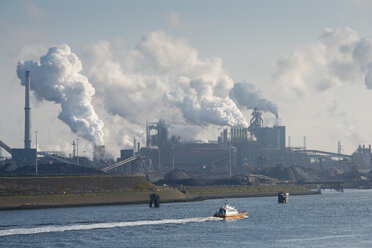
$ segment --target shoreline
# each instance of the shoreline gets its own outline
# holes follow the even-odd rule
[[[93,199],[89,200],[71,203],[63,203],[65,202],[55,203],[52,202],[48,203],[27,203],[16,205],[0,206],[0,211],[19,210],[45,209],[58,208],[90,207],[99,206],[126,205],[146,204],[147,206],[149,203],[148,194],[153,192],[140,192],[146,194],[147,198],[140,197],[143,199],[115,201],[101,201]],[[278,192],[270,191],[272,192],[256,192],[217,194],[191,194],[189,195],[185,194],[184,198],[178,197],[167,196],[166,192],[160,192],[160,203],[192,202],[197,201],[201,201],[213,199],[234,198],[262,197],[268,197],[277,196]],[[321,193],[313,191],[289,191],[290,196],[293,195],[316,195]],[[31,196],[11,196],[20,199],[30,197]],[[95,196],[86,195],[88,198],[92,197],[94,198]],[[40,198],[49,196],[35,196]],[[57,196],[59,199],[64,196]],[[0,204],[2,200],[0,197]]]
[[[277,196],[278,192],[287,192],[291,195],[308,195],[317,193],[304,186],[293,184],[278,185],[274,184],[246,185],[226,185],[204,186],[183,186],[179,187],[167,186],[156,186],[152,184],[143,177],[133,176],[109,175],[111,176],[98,176],[40,177],[10,178],[6,177],[0,178],[0,211],[9,210],[60,208],[113,205],[149,204],[149,195],[156,192],[160,197],[160,203],[182,202],[199,201],[213,199],[247,197],[254,197]]]

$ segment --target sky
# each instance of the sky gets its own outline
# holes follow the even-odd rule
[[[61,150],[68,154],[72,153],[72,141],[79,138],[80,155],[92,156],[92,143],[106,145],[106,149],[115,157],[119,156],[119,150],[132,146],[133,136],[144,145],[145,121],[157,121],[160,117],[170,123],[170,132],[186,140],[216,140],[223,127],[230,125],[246,126],[250,119],[250,113],[254,104],[275,106],[293,146],[303,146],[303,136],[307,138],[307,148],[336,152],[338,141],[342,141],[344,153],[350,154],[360,145],[372,143],[372,134],[370,109],[372,98],[372,2],[366,0],[260,1],[134,1],[17,1],[0,0],[0,139],[11,147],[24,147],[24,88],[21,82],[24,70],[31,68],[32,90],[31,108],[32,128],[32,146],[35,146],[35,131],[38,131],[38,150]],[[267,125],[273,124],[273,108],[267,108],[264,115]]]

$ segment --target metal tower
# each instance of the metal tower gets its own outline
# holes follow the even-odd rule
[[[254,110],[251,115],[252,115],[252,117],[250,121],[250,127],[249,125],[248,130],[251,134],[251,135],[255,135],[256,130],[261,127],[263,126],[263,124],[262,113],[256,108],[254,108]]]

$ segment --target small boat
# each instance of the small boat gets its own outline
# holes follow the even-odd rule
[[[235,208],[227,203],[227,201],[226,201],[224,206],[221,207],[218,212],[214,214],[214,217],[217,217],[225,219],[229,219],[244,218],[246,217],[247,213],[246,211],[239,211]]]

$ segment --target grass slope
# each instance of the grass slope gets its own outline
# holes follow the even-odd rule
[[[154,190],[154,186],[142,177],[120,176],[67,176],[65,177],[19,177],[11,178],[13,177],[0,178],[0,196],[42,195],[71,194],[97,193],[116,192],[124,191],[127,192],[133,191],[140,192],[146,192]]]
[[[155,186],[142,177],[130,176],[65,176],[63,177],[20,177],[16,178],[6,177],[0,178],[0,209],[22,209],[35,208],[98,205],[118,204],[149,203],[149,193],[155,192],[160,195],[161,202],[184,201],[200,200],[216,198],[262,196],[274,195],[281,191],[304,194],[311,192],[302,186],[290,185],[269,185],[247,186],[214,186],[184,187],[180,191],[169,187]]]

